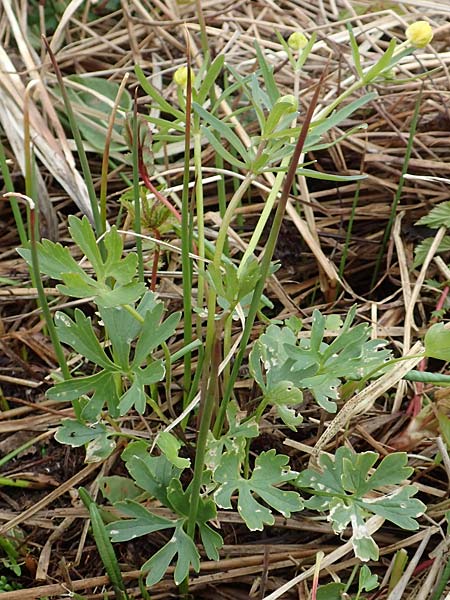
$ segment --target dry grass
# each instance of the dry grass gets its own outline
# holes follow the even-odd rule
[[[435,204],[448,198],[448,183],[431,177],[450,177],[450,3],[446,0],[358,0],[226,0],[202,1],[212,54],[225,52],[227,62],[244,75],[255,70],[254,39],[258,40],[287,94],[292,92],[293,79],[274,31],[286,36],[300,27],[319,36],[301,79],[300,105],[306,107],[325,64],[330,63],[322,101],[335,97],[344,86],[352,65],[345,22],[351,22],[368,65],[376,61],[391,34],[402,39],[406,23],[425,17],[436,29],[433,44],[403,61],[400,76],[406,79],[427,69],[440,68],[422,80],[377,86],[382,101],[373,102],[363,116],[369,127],[315,157],[323,171],[344,174],[365,172],[368,176],[360,185],[347,264],[340,283],[338,270],[357,185],[303,185],[290,202],[277,254],[283,266],[269,284],[268,294],[276,305],[276,319],[300,313],[307,323],[314,307],[344,311],[357,300],[358,318],[372,324],[374,337],[387,337],[400,353],[407,353],[427,326],[438,295],[424,283],[425,278],[448,279],[444,264],[433,262],[432,253],[421,273],[412,269],[412,250],[419,234],[412,224]],[[199,26],[194,3],[171,0],[122,0],[114,12],[103,8],[106,3],[69,2],[55,32],[45,31],[41,5],[20,0],[0,0],[0,122],[15,186],[23,190],[23,103],[28,102],[34,153],[39,167],[39,206],[43,219],[43,235],[63,241],[67,238],[66,215],[78,211],[90,214],[86,187],[74,156],[74,146],[58,117],[54,74],[46,53],[31,45],[30,22],[35,36],[46,34],[63,72],[101,77],[120,82],[129,73],[128,89],[135,89],[134,64],[140,64],[157,88],[166,89],[169,102],[174,93],[170,75],[184,61],[187,35],[195,63],[201,65]],[[117,469],[117,453],[103,464],[83,466],[81,453],[66,450],[51,440],[61,416],[71,416],[72,408],[45,400],[44,392],[57,362],[36,308],[36,290],[29,286],[28,271],[13,250],[19,243],[8,204],[1,203],[0,276],[14,281],[0,287],[0,452],[3,456],[33,437],[36,443],[4,466],[1,475],[30,481],[30,489],[3,487],[0,491],[0,536],[19,526],[25,534],[23,590],[3,594],[4,600],[64,597],[70,590],[90,599],[112,596],[88,531],[87,515],[73,489],[82,483],[96,496],[99,477]],[[429,510],[419,533],[409,536],[391,527],[380,528],[375,536],[383,557],[374,569],[383,580],[397,548],[409,548],[413,567],[406,573],[401,590],[371,597],[425,600],[438,576],[448,549],[440,524],[446,511],[450,472],[433,460],[441,447],[432,413],[424,423],[408,417],[405,408],[417,389],[398,383],[394,402],[384,393],[402,378],[399,372],[369,397],[364,413],[345,430],[346,420],[332,419],[310,406],[305,415],[305,429],[297,440],[267,424],[263,442],[290,454],[296,467],[306,463],[311,452],[345,443],[359,450],[372,449],[384,454],[397,447],[412,452],[417,484]],[[348,557],[348,546],[335,537],[327,523],[303,518],[278,519],[271,533],[258,537],[245,531],[237,513],[219,513],[226,543],[220,563],[205,562],[192,587],[196,598],[279,598],[308,599],[316,552],[324,550],[326,573],[346,579],[356,561]],[[406,179],[377,288],[371,290],[371,277],[401,176],[410,123],[420,89],[422,93],[419,125],[407,173],[426,177]],[[244,249],[272,182],[270,176],[255,183],[250,200],[241,207],[229,239],[233,253]],[[153,543],[120,545],[119,556],[131,597],[143,598],[136,582],[141,558],[153,550]],[[179,305],[182,298],[179,255],[172,251],[159,275],[159,291],[171,309]],[[109,179],[108,218],[113,223],[118,211],[117,199],[125,187],[121,174],[130,170],[114,155],[116,167]],[[160,168],[159,180],[173,187],[181,182],[182,170],[178,149]],[[214,187],[205,184],[207,234],[212,237],[220,221]],[[152,599],[174,597],[176,590],[169,576],[152,590]],[[78,305],[49,288],[53,310]],[[100,187],[101,156],[90,154],[96,186]],[[215,174],[210,151],[204,146],[205,178]],[[244,402],[251,396],[251,381],[241,381],[237,389]],[[147,433],[142,423],[127,421],[122,425]],[[235,128],[244,143],[253,132]],[[139,96],[142,111],[149,99]],[[435,564],[420,568],[430,556]],[[433,388],[424,391],[433,398]]]

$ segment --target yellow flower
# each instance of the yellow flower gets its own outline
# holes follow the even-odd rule
[[[406,36],[408,41],[413,45],[419,48],[423,48],[430,43],[433,37],[433,32],[429,22],[423,21],[417,21],[411,24],[406,30]]]
[[[187,86],[188,74],[188,67],[186,66],[182,66],[177,69],[174,74],[173,77],[174,82],[179,86],[184,88]],[[193,79],[194,75],[194,73],[192,69],[191,70],[191,80]]]
[[[301,31],[297,31],[292,33],[288,39],[288,45],[291,49],[296,51],[301,50],[306,47],[308,41],[305,35]]]

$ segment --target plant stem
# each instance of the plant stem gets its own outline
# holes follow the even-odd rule
[[[189,184],[190,162],[191,118],[192,90],[192,84],[189,48],[188,49],[188,61],[186,99],[186,119],[184,155],[184,168],[182,198],[181,221],[182,265],[183,309],[184,322],[183,327],[183,338],[184,346],[189,346],[192,341],[192,267],[190,258],[190,254],[192,247],[191,220],[189,206]],[[184,389],[183,400],[183,408],[187,407],[189,399],[192,378],[191,375],[191,353],[189,352],[184,355],[184,372],[183,385]]]
[[[191,487],[189,517],[187,525],[187,533],[192,538],[194,537],[200,494],[204,465],[204,460],[208,436],[214,407],[217,399],[218,385],[218,375],[220,360],[220,336],[221,322],[216,323],[217,328],[210,369],[210,376],[201,403],[201,421],[197,441],[193,478],[190,487]]]
[[[125,86],[129,77],[129,73],[126,73],[119,87],[112,110],[109,117],[107,131],[105,139],[105,145],[102,160],[100,195],[100,218],[102,226],[102,230],[106,232],[106,207],[107,193],[108,173],[110,150],[111,142],[116,115]]]
[[[200,30],[200,36],[202,51],[206,61],[209,54],[208,40],[207,38],[206,25],[202,7],[201,0],[196,0],[196,9],[197,17],[199,22]]]
[[[201,145],[201,136],[199,118],[196,114],[194,118],[194,131],[193,135],[194,143],[195,190],[196,210],[197,236],[197,245],[198,255],[201,259],[205,258],[204,214],[204,204],[202,178]],[[204,261],[200,260],[198,263],[197,303],[198,308],[203,307],[204,300],[205,270]],[[200,338],[201,317],[199,316],[197,320],[197,332]]]
[[[261,270],[260,277],[254,291],[239,348],[227,386],[224,391],[223,397],[219,408],[219,412],[214,425],[214,433],[216,437],[220,436],[225,418],[227,405],[231,397],[236,379],[247,348],[254,322],[259,306],[261,296],[269,273],[271,261],[278,237],[290,192],[295,176],[299,161],[306,139],[314,110],[317,104],[322,84],[329,69],[325,69],[318,83],[304,120],[291,160],[273,222],[261,264]]]
[[[144,271],[142,245],[141,230],[141,203],[139,179],[139,146],[140,142],[139,137],[139,132],[137,108],[137,99],[135,95],[133,111],[132,132],[132,155],[133,177],[133,189],[134,211],[134,231],[137,233],[136,238],[136,249],[138,257],[138,268],[139,280],[143,282],[144,280]]]
[[[25,246],[28,240],[22,216],[17,199],[12,196],[9,199],[20,240],[22,246]],[[0,171],[2,175],[7,192],[14,193],[14,188],[5,155],[3,143],[0,138]]]
[[[216,267],[220,267],[225,244],[228,234],[228,228],[234,216],[235,211],[247,190],[255,175],[250,170],[234,194],[224,214],[217,238],[213,262]]]
[[[289,162],[289,156],[283,158],[281,165],[280,164],[281,171],[277,173],[276,177],[266,201],[262,212],[259,218],[249,243],[241,260],[238,269],[238,276],[241,274],[247,261],[254,253],[261,237],[262,233],[271,213],[285,176],[285,172],[284,169],[287,169]]]
[[[441,600],[445,589],[450,578],[450,558],[449,558],[442,573],[441,577],[435,589],[431,600]]]
[[[356,210],[358,204],[360,191],[360,182],[357,182],[354,196],[352,205],[350,217],[347,229],[345,242],[339,267],[339,277],[342,278],[344,274],[346,261],[347,259],[353,226]]]
[[[413,116],[411,121],[407,146],[403,163],[402,170],[395,196],[392,205],[388,224],[385,230],[381,247],[377,259],[371,283],[371,287],[373,288],[377,280],[380,269],[381,263],[384,257],[385,251],[391,232],[400,200],[403,188],[405,174],[407,173],[412,152],[414,138],[419,117],[419,113],[423,90],[423,86],[416,100]]]
[[[35,275],[35,284],[37,291],[40,305],[48,330],[55,353],[57,359],[65,381],[71,378],[61,343],[57,334],[56,330],[48,304],[41,278],[39,275],[40,271],[39,266],[39,262],[36,239],[38,235],[38,229],[35,217],[35,209],[34,202],[30,202],[30,218],[29,229],[31,257],[33,271]]]
[[[77,149],[78,154],[82,169],[83,175],[87,188],[97,237],[100,237],[104,232],[102,225],[97,199],[87,156],[84,147],[83,142],[71,104],[67,93],[62,75],[55,57],[46,38],[43,36],[43,40],[50,57],[60,88],[66,112]],[[103,243],[101,243],[99,248],[103,249]]]

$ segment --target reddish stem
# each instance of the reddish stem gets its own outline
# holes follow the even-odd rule
[[[160,248],[159,244],[156,244],[153,259],[152,271],[151,282],[151,291],[154,292],[156,291],[157,273],[159,259],[160,253]],[[154,229],[153,233],[155,238],[159,240],[161,239],[161,237],[158,229]]]
[[[161,202],[170,210],[177,220],[181,223],[181,215],[174,206],[170,203],[168,199],[161,194],[152,183],[148,175],[147,170],[142,158],[142,150],[143,149],[139,148],[139,172],[142,179],[145,185],[150,192]]]

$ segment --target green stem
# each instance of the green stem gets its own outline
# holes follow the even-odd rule
[[[7,486],[12,487],[27,488],[32,487],[32,483],[30,481],[18,479],[11,479],[7,477],[0,477],[0,486]]]
[[[248,342],[252,331],[253,325],[259,306],[260,301],[270,269],[271,261],[278,237],[293,182],[308,132],[312,117],[327,70],[325,68],[318,83],[304,120],[291,160],[275,215],[274,220],[269,236],[261,263],[260,272],[260,277],[254,291],[251,304],[248,313],[239,348],[227,386],[224,391],[223,397],[220,405],[213,432],[216,437],[220,436],[225,418],[227,406],[232,394],[235,382],[238,376],[239,370],[246,352]]]
[[[35,217],[34,203],[30,208],[30,227],[29,227],[31,258],[33,271],[35,275],[35,283],[38,295],[40,307],[44,316],[52,344],[62,373],[65,381],[71,378],[65,357],[63,349],[58,336],[56,330],[48,304],[41,278],[39,276],[40,270],[36,239],[38,235],[37,223]]]
[[[419,358],[424,358],[426,353],[422,353],[415,355],[407,355],[392,359],[375,368],[364,377],[360,381],[358,386],[361,390],[367,382],[377,373],[381,370],[389,366],[394,365],[400,362],[407,360]]]
[[[201,0],[196,0],[196,9],[197,17],[199,22],[200,30],[200,37],[202,50],[205,61],[209,55],[208,38],[207,39],[206,25],[205,21],[202,7]]]
[[[189,346],[192,341],[192,264],[189,256],[192,249],[191,217],[189,207],[189,185],[190,161],[191,117],[192,85],[190,59],[188,54],[188,74],[186,94],[186,127],[185,131],[184,164],[181,218],[182,267],[183,307],[183,314],[184,318],[183,335],[184,346]],[[183,385],[184,389],[183,400],[183,408],[187,408],[190,391],[192,378],[191,373],[191,353],[189,352],[184,355],[184,368]]]
[[[385,230],[380,250],[378,254],[376,263],[371,283],[371,287],[373,288],[377,280],[380,268],[395,219],[398,205],[400,201],[406,174],[407,173],[412,152],[414,139],[419,117],[419,113],[422,96],[423,88],[422,88],[416,100],[414,111],[410,126],[408,140],[400,178],[393,203],[392,203],[389,221]]]
[[[354,220],[359,199],[360,189],[360,185],[359,181],[356,185],[356,188],[352,204],[352,207],[349,221],[347,229],[345,243],[339,267],[339,277],[342,278],[344,274],[348,251],[350,243]]]
[[[220,321],[217,325],[216,338],[212,355],[209,380],[203,397],[201,401],[201,422],[197,440],[193,478],[191,483],[190,506],[187,527],[187,533],[192,538],[194,537],[200,496],[200,492],[203,475],[205,454],[210,427],[218,390],[218,377],[220,358]]]
[[[222,220],[217,239],[215,252],[213,262],[216,267],[220,267],[223,253],[228,234],[228,228],[234,216],[235,211],[255,176],[252,172],[248,172],[245,178],[241,183],[239,187],[234,194],[227,208]]]
[[[447,585],[450,578],[450,558],[449,558],[442,573],[441,577],[435,589],[431,600],[439,600],[443,597],[444,591]]]
[[[144,270],[142,244],[141,229],[141,203],[139,179],[139,146],[140,142],[139,137],[139,131],[137,109],[137,99],[135,98],[134,104],[132,128],[133,129],[132,142],[132,155],[133,177],[133,189],[134,211],[134,230],[136,233],[136,249],[138,257],[138,271],[139,279],[142,283],[144,280]]]
[[[101,218],[92,177],[86,153],[84,147],[82,138],[78,127],[76,118],[74,113],[67,93],[62,75],[55,57],[45,36],[43,40],[50,57],[58,81],[66,112],[74,139],[76,145],[79,158],[82,169],[83,175],[87,188],[93,217],[97,236],[101,236],[104,232],[102,226]],[[103,243],[100,247],[103,248]]]
[[[205,268],[203,259],[205,258],[204,212],[204,203],[202,179],[201,144],[201,134],[199,126],[199,116],[194,116],[194,131],[193,135],[194,143],[194,157],[195,179],[195,188],[197,232],[197,244],[198,256],[202,259],[198,262],[197,305],[199,308],[203,307],[204,302]],[[201,318],[197,318],[197,333],[200,338]]]
[[[225,358],[228,354],[231,348],[233,320],[231,315],[225,322],[224,327],[223,352]],[[222,375],[223,381],[223,385],[226,387],[230,376],[231,370],[230,362],[228,361],[223,371]]]
[[[126,304],[121,306],[140,323],[144,323],[144,317],[141,315],[139,313],[134,307],[128,304]]]
[[[28,240],[22,215],[20,211],[19,204],[16,198],[11,196],[9,199],[22,247],[26,245]],[[6,190],[11,193],[14,192],[14,188],[5,155],[3,143],[0,138],[0,169],[4,182]]]
[[[281,171],[277,173],[276,177],[270,192],[267,198],[262,212],[259,218],[247,248],[240,262],[238,269],[238,277],[241,275],[248,259],[253,255],[260,240],[265,226],[269,218],[283,182],[285,175],[285,171],[289,164],[289,156],[283,158],[281,165],[280,164]]]
[[[47,431],[37,436],[32,438],[26,442],[15,448],[10,452],[4,456],[0,460],[0,467],[2,467],[8,462],[14,458],[19,454],[28,448],[35,445],[40,441],[49,437],[49,432]]]

